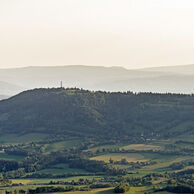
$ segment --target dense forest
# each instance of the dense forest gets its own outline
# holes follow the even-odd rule
[[[61,134],[71,136],[84,136],[106,138],[122,138],[130,136],[137,137],[143,136],[149,138],[161,138],[174,136],[187,133],[193,133],[194,115],[194,95],[168,94],[140,93],[125,92],[127,93],[113,93],[98,91],[94,92],[80,89],[72,88],[67,89],[61,88],[54,88],[52,89],[37,89],[24,92],[7,100],[0,101],[0,133],[18,133],[45,132],[51,134]]]

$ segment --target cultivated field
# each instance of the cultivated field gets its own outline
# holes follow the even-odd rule
[[[110,153],[112,154],[107,154],[94,157],[91,158],[91,160],[97,160],[102,161],[109,162],[110,158],[111,159],[115,161],[120,161],[120,160],[125,158],[128,162],[146,161],[148,159],[143,156],[144,155],[133,153]]]

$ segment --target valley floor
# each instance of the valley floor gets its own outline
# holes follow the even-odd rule
[[[50,140],[38,139],[32,143],[27,135],[26,138],[30,141],[27,143],[19,144],[15,142],[13,137],[8,137],[13,141],[10,145],[5,140],[1,144],[2,148],[0,154],[0,166],[2,170],[1,174],[6,178],[1,180],[0,193],[11,193],[31,190],[31,193],[37,193],[36,189],[43,188],[47,189],[53,187],[67,189],[66,192],[58,192],[56,193],[79,194],[110,194],[115,193],[114,189],[117,185],[129,183],[129,190],[125,193],[150,193],[165,194],[169,193],[165,186],[170,186],[176,190],[176,186],[182,184],[187,185],[186,189],[194,187],[194,154],[193,156],[194,143],[188,138],[183,139],[142,141],[133,143],[126,140],[122,142],[108,143],[85,139],[85,144],[80,138],[74,138],[70,140],[60,139]],[[50,190],[49,193],[55,193]]]

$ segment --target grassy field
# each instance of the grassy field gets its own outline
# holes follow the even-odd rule
[[[161,150],[162,148],[162,146],[155,145],[145,144],[132,144],[125,146],[121,147],[121,149],[128,150],[139,150],[137,151],[144,150]]]
[[[9,154],[3,153],[5,152],[0,152],[0,160],[12,160],[19,161],[23,159],[25,158],[22,156],[15,155]]]
[[[25,143],[34,142],[38,142],[42,140],[47,139],[47,138],[49,135],[41,133],[29,133],[27,134],[12,134],[0,135],[0,144],[12,144]]]
[[[67,193],[68,194],[113,194],[114,192],[112,188],[105,188],[101,189],[97,189],[90,191],[81,191],[67,192],[63,193],[63,194]],[[61,194],[59,193],[52,193],[55,194]]]
[[[12,181],[17,184],[20,183],[25,184],[19,188],[22,189],[26,190],[30,189],[34,189],[37,187],[44,186],[48,186],[47,183],[50,182],[50,179],[37,179],[33,180],[13,179]],[[114,194],[114,192],[113,188],[102,188],[98,189],[94,189],[90,191],[81,191],[65,192],[51,193],[54,194]],[[147,193],[152,193],[152,187],[131,187],[130,190],[125,194],[136,194],[140,193],[142,194],[146,192]],[[11,187],[13,188],[8,187],[4,190],[13,191],[16,189],[18,189],[18,187]],[[171,194],[168,192],[157,192],[157,194]],[[61,180],[65,180],[63,179],[54,179],[54,181]],[[0,191],[0,193],[4,194],[4,191]]]
[[[80,169],[73,168],[69,168],[68,164],[57,164],[59,165],[54,165],[53,167],[38,171],[38,173],[52,174],[57,175],[71,173],[87,173],[87,171]]]
[[[76,146],[80,144],[80,140],[78,139],[73,139],[71,140],[63,141],[49,144],[45,144],[45,151],[48,152],[53,152],[62,150],[66,149],[71,148],[74,146]]]
[[[105,188],[101,189],[95,189],[91,191],[76,191],[72,192],[58,193],[52,193],[55,194],[115,194],[113,188]],[[152,193],[150,189],[145,187],[131,187],[129,191],[124,193],[127,194],[142,194],[146,192],[146,193],[150,193],[150,194]],[[158,192],[155,194],[170,194],[169,192]],[[174,193],[170,193],[172,194]]]
[[[12,179],[12,183],[15,184],[19,184],[20,183],[25,185],[33,181],[30,179]]]
[[[164,191],[164,192],[157,192],[156,194],[173,194],[172,192],[166,192]],[[175,194],[175,193],[174,193]]]
[[[19,184],[20,183],[24,184],[25,185],[43,185],[47,184],[46,185],[51,181],[72,181],[72,180],[76,181],[80,179],[86,179],[91,180],[95,178],[96,180],[102,178],[101,176],[74,176],[76,177],[60,178],[54,178],[56,179],[51,178],[47,179],[45,178],[29,179],[11,179],[13,183]]]
[[[107,145],[99,146],[87,149],[88,150],[84,150],[87,151],[96,152],[97,150],[101,150],[100,151],[104,149],[111,149],[120,148],[126,145],[124,144],[115,144],[113,145]]]
[[[194,134],[189,134],[185,133],[187,134],[182,134],[177,137],[172,137],[172,140],[180,140],[189,141],[193,142],[194,136]]]
[[[144,154],[145,156],[150,157],[151,160],[152,158],[152,161],[156,161],[158,163],[150,166],[145,167],[144,170],[147,169],[145,170],[154,171],[163,171],[163,168],[168,166],[173,163],[178,162],[180,162],[184,160],[188,159],[188,157],[182,156],[173,156],[173,155],[171,156],[167,155],[151,154]]]
[[[112,189],[114,188],[102,188],[100,189],[95,189],[91,191],[81,191],[67,192],[62,193],[64,194],[115,194],[114,190]],[[129,191],[124,194],[132,194],[139,193],[143,193],[143,192],[145,189],[145,187],[135,188],[131,187]],[[61,194],[59,193],[52,193],[55,194]]]
[[[145,161],[149,158],[144,157],[142,154],[130,153],[112,153],[110,154],[101,155],[94,157],[92,157],[91,160],[97,160],[102,161],[109,162],[110,158],[115,161],[119,161],[124,158],[129,162],[144,161]]]

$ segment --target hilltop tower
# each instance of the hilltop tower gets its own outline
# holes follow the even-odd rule
[[[60,87],[63,88],[63,83],[64,82],[60,81]]]

